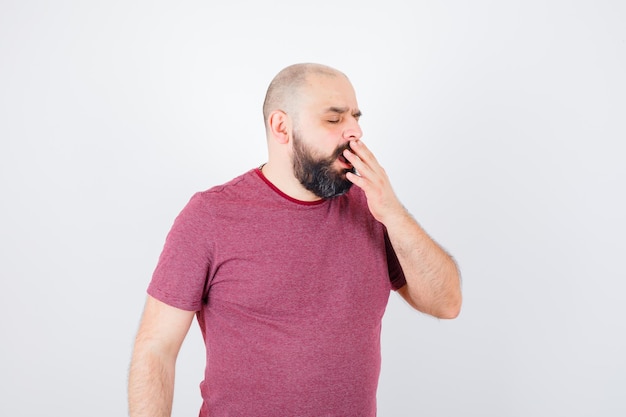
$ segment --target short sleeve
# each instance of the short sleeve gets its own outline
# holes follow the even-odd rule
[[[208,218],[208,207],[201,193],[197,193],[190,200],[176,218],[172,227],[169,232],[147,291],[149,295],[171,306],[189,311],[196,311],[200,310],[206,294],[208,271],[211,263],[210,222]]]
[[[388,270],[391,283],[393,290],[397,290],[404,286],[406,282],[405,276],[398,259],[395,251],[392,246],[386,231],[386,229],[384,235],[385,241],[385,245],[387,260]]]

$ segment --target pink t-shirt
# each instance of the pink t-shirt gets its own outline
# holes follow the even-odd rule
[[[369,214],[364,193],[355,186],[344,196],[310,203],[295,200],[278,191],[256,168],[226,184],[194,195],[176,219],[167,239],[148,290],[151,296],[180,309],[196,311],[207,349],[205,378],[201,385],[203,404],[199,416],[343,416],[376,416],[376,392],[380,368],[380,343],[381,321],[391,290],[405,285],[404,277],[382,226]]]

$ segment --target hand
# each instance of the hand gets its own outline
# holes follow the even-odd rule
[[[385,171],[371,152],[362,141],[358,140],[350,141],[350,148],[343,152],[344,157],[351,163],[358,173],[358,175],[348,172],[346,178],[365,192],[370,212],[378,221],[386,225],[391,218],[397,215],[403,215],[405,210],[395,194]]]

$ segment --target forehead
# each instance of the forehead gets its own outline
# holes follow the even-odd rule
[[[358,106],[354,90],[350,82],[344,75],[340,74],[330,76],[323,74],[312,74],[308,76],[302,91],[301,98],[302,105],[305,110],[317,113],[330,108],[347,108],[357,112]]]

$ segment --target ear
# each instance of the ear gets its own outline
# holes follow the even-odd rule
[[[281,144],[285,144],[289,142],[289,119],[286,113],[280,110],[275,110],[269,115],[268,120],[268,127],[271,133],[272,137],[276,139],[277,142]]]

